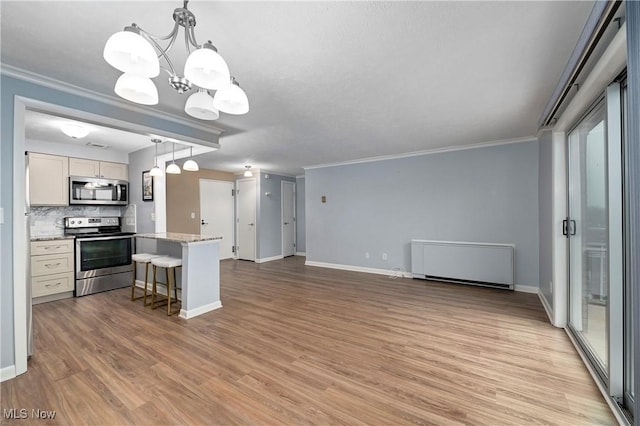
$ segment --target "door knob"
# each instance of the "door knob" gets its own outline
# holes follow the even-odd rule
[[[288,222],[284,222],[284,225],[288,225],[290,223]]]
[[[201,225],[208,225],[208,223],[204,221],[204,219],[201,220]]]
[[[254,223],[250,223],[247,225],[251,226],[254,226]]]

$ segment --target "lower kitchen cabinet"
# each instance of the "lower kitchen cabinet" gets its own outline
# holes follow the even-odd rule
[[[73,293],[75,280],[74,273],[74,239],[68,239],[64,240],[31,241],[31,256],[30,260],[31,270],[31,278],[32,300],[34,304],[55,300],[66,297],[72,297]]]

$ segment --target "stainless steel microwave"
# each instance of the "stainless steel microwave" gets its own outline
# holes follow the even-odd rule
[[[128,181],[105,179],[92,177],[70,176],[69,189],[69,205],[126,205],[128,202]]]

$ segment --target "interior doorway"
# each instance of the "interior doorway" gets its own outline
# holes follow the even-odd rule
[[[283,257],[293,256],[295,253],[295,229],[296,225],[295,220],[295,183],[287,181],[281,181],[282,205],[282,253]]]
[[[237,242],[236,251],[238,259],[245,260],[255,261],[256,255],[256,180],[253,178],[241,179],[237,181]]]
[[[228,259],[233,257],[234,253],[234,209],[233,194],[234,186],[233,182],[204,179],[199,179],[200,205],[200,233],[204,235],[219,236],[223,238],[220,244],[220,259]]]

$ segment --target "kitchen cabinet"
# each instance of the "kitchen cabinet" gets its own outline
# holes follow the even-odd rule
[[[108,179],[124,180],[128,180],[128,168],[127,164],[108,162],[77,158],[69,158],[69,174],[73,176],[96,177]]]
[[[36,153],[28,153],[29,171],[29,201],[31,206],[64,206],[68,205],[69,167],[68,157]]]
[[[54,300],[64,297],[72,297],[74,288],[74,239],[58,239],[54,240],[31,241],[31,256],[30,260],[31,270],[31,284],[33,303],[39,303],[47,301]]]

